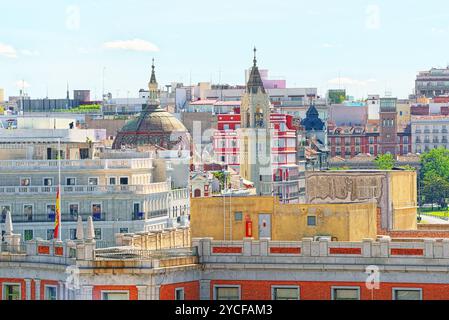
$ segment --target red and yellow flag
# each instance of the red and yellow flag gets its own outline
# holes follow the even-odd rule
[[[60,222],[60,188],[58,185],[56,198],[55,215],[55,222],[54,235],[54,239],[58,239],[59,234]]]

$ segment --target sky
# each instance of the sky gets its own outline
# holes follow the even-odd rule
[[[371,94],[384,94],[388,92],[400,98],[405,98],[412,93],[417,72],[436,67],[446,67],[449,63],[449,2],[445,0],[387,0],[383,1],[345,0],[239,1],[191,0],[151,1],[135,0],[118,1],[110,0],[35,1],[29,0],[0,0],[0,88],[5,88],[5,96],[17,95],[22,86],[31,97],[65,98],[67,84],[70,89],[91,89],[91,99],[100,99],[103,91],[112,93],[114,97],[137,97],[139,88],[145,88],[150,76],[151,59],[155,59],[157,79],[161,86],[175,81],[190,84],[201,82],[244,84],[244,70],[252,65],[253,46],[257,47],[258,68],[269,69],[269,78],[286,79],[288,87],[317,87],[320,95],[324,95],[328,89],[345,88],[348,94],[359,99]]]

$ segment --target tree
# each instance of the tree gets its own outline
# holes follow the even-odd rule
[[[394,167],[395,163],[395,160],[392,154],[384,154],[376,157],[377,158],[373,161],[375,162],[378,169],[383,170],[390,170]]]
[[[422,182],[422,195],[425,195],[425,203],[438,203],[442,208],[447,206],[446,200],[449,196],[449,150],[441,147],[432,150],[426,153],[421,156],[421,166],[420,179]]]

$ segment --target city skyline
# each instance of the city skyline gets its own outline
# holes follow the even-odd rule
[[[261,1],[257,6],[252,3],[238,3],[233,1],[213,6],[201,0],[192,3],[174,2],[169,11],[163,2],[130,1],[124,6],[111,5],[104,1],[82,1],[64,2],[45,6],[46,10],[40,15],[31,15],[44,5],[26,1],[2,3],[2,11],[9,12],[0,23],[0,87],[5,89],[6,96],[17,95],[24,79],[25,90],[33,97],[64,97],[68,81],[70,89],[92,89],[92,98],[101,99],[104,72],[104,91],[120,97],[134,97],[150,75],[151,58],[155,58],[161,85],[176,81],[191,85],[201,81],[217,83],[244,84],[244,70],[251,66],[253,45],[258,48],[258,62],[261,69],[269,69],[271,78],[286,78],[288,87],[317,87],[320,95],[324,95],[327,89],[346,88],[349,95],[359,99],[371,93],[383,94],[387,92],[401,98],[411,94],[417,72],[435,67],[445,67],[448,59],[443,55],[449,45],[444,40],[449,34],[449,27],[446,22],[448,14],[437,12],[439,0],[431,8],[422,3],[406,6],[385,1],[347,1],[345,8],[329,1],[310,4],[304,1],[279,3]],[[336,18],[338,22],[331,26],[327,22]],[[406,53],[413,49],[413,56]],[[402,19],[396,18],[399,11]],[[209,28],[210,23],[214,23],[214,28]]]

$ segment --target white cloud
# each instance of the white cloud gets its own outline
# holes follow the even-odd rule
[[[20,53],[23,55],[30,56],[36,56],[40,54],[39,51],[35,50],[22,49],[21,51],[20,49]]]
[[[152,52],[156,52],[160,49],[154,44],[150,42],[144,40],[138,39],[134,39],[132,40],[119,40],[107,42],[103,43],[103,47],[110,49],[118,49],[134,51]]]
[[[328,84],[334,85],[353,86],[365,86],[369,84],[370,83],[376,82],[376,80],[374,79],[360,80],[351,78],[343,77],[341,78],[336,78],[329,80],[328,79]]]
[[[22,80],[19,80],[15,82],[15,86],[20,89],[24,88],[28,88],[32,86],[26,81]]]
[[[445,28],[432,27],[431,30],[432,33],[441,34],[446,33],[447,31],[447,29]]]
[[[4,56],[10,58],[17,58],[17,53],[15,48],[11,46],[6,44],[0,43],[0,56]]]

